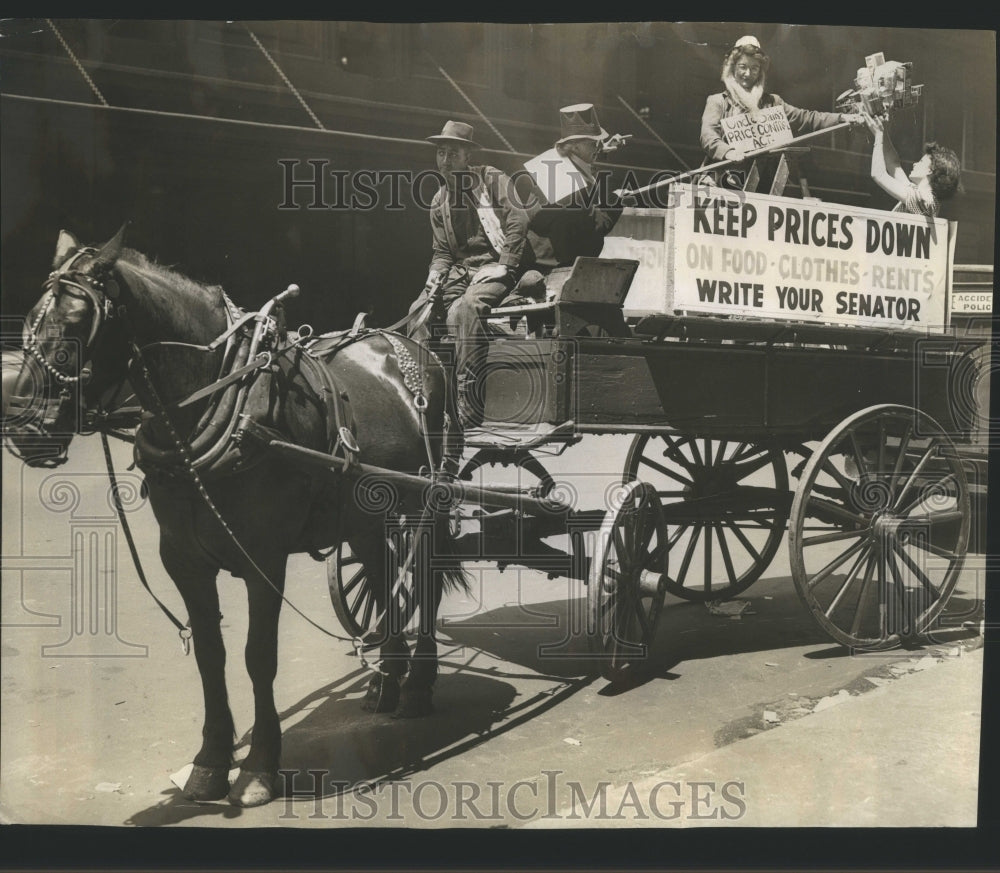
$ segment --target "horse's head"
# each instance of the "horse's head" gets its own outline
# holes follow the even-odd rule
[[[85,411],[104,391],[124,378],[126,338],[118,314],[115,264],[121,252],[125,227],[100,249],[81,246],[72,234],[60,231],[52,271],[44,282],[42,296],[27,316],[24,327],[20,369],[14,375],[7,352],[4,357],[3,434],[11,450],[31,466],[55,466],[65,461],[71,438],[85,426]]]

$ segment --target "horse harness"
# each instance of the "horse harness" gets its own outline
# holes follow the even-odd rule
[[[203,484],[202,473],[216,477],[244,469],[262,459],[263,453],[246,452],[241,435],[251,413],[244,412],[250,386],[262,371],[271,371],[274,366],[290,368],[289,353],[301,349],[302,376],[324,404],[329,451],[334,459],[342,454],[345,470],[357,463],[358,450],[347,392],[339,388],[328,364],[329,359],[348,345],[376,334],[383,336],[393,348],[404,383],[412,395],[428,457],[428,468],[432,476],[435,468],[426,421],[427,400],[423,392],[421,368],[399,337],[389,331],[363,328],[360,316],[353,329],[314,337],[308,325],[301,327],[292,340],[270,311],[284,294],[271,299],[260,312],[243,312],[220,288],[228,327],[207,345],[162,340],[140,347],[135,344],[126,305],[118,302],[119,290],[115,280],[86,275],[75,266],[82,256],[98,254],[96,248],[84,247],[47,278],[48,297],[31,325],[25,325],[24,349],[61,387],[59,400],[46,402],[41,426],[56,422],[63,407],[72,400],[70,385],[89,383],[92,373],[91,354],[98,336],[106,324],[117,317],[125,322],[132,354],[127,370],[132,380],[141,383],[155,408],[152,417],[163,423],[174,446],[168,450],[153,445],[140,424],[135,433],[136,463],[146,472],[188,476],[231,538],[258,572],[267,579],[219,513]],[[62,374],[39,350],[39,329],[64,286],[88,298],[93,307],[93,318],[79,375]],[[144,353],[169,345],[211,353],[226,343],[218,379],[181,400],[166,403],[159,397]],[[190,651],[191,631],[153,593],[143,572],[119,496],[107,436],[111,417],[101,408],[84,410],[101,434],[114,500],[141,583],[178,630],[185,655]],[[172,424],[168,409],[180,409],[206,397],[214,398],[189,439],[182,439]],[[320,626],[289,602],[289,606],[308,622],[329,636],[350,641],[364,662],[362,638],[347,639]],[[225,411],[220,408],[236,386],[236,395]],[[119,391],[126,380],[124,376],[114,388]],[[11,407],[20,400],[29,398],[11,398]],[[251,334],[246,327],[256,322]],[[404,568],[396,587],[402,583]]]

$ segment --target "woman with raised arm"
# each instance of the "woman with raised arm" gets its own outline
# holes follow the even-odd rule
[[[725,138],[723,119],[745,114],[754,115],[762,110],[777,106],[782,106],[792,132],[796,136],[848,122],[859,124],[863,121],[861,115],[800,109],[785,102],[779,95],[766,92],[766,75],[771,61],[754,36],[744,36],[737,41],[724,59],[721,76],[725,91],[708,97],[701,124],[700,142],[706,156],[705,163],[716,163],[724,160],[737,161],[741,153]],[[729,173],[749,170],[749,161],[744,161],[729,167]]]
[[[887,132],[882,118],[866,114],[865,120],[874,137],[871,167],[871,177],[876,184],[898,201],[893,210],[933,217],[938,214],[941,202],[951,198],[959,188],[961,168],[958,157],[953,150],[940,146],[935,142],[925,144],[923,156],[916,162],[908,176],[903,169],[896,150]]]

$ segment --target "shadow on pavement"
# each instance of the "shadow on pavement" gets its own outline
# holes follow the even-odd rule
[[[290,819],[299,817],[286,804],[301,803],[304,809],[318,800],[360,790],[369,792],[381,783],[404,779],[439,762],[462,753],[542,714],[589,684],[590,679],[566,680],[557,676],[516,676],[519,682],[535,680],[543,684],[536,694],[519,693],[503,672],[455,662],[454,671],[442,676],[435,687],[433,715],[417,719],[393,719],[391,715],[362,712],[361,702],[369,677],[368,671],[358,671],[311,694],[280,714],[284,724],[292,717],[302,716],[283,731],[282,776],[284,783],[284,799],[278,799]],[[136,826],[152,826],[181,823],[197,817],[233,819],[243,812],[227,802],[195,803],[185,800],[178,788],[165,792],[163,801],[132,816],[124,824]],[[247,747],[247,736],[236,746],[238,751]]]

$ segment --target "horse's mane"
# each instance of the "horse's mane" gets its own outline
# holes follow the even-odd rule
[[[211,311],[219,311],[222,305],[222,291],[220,287],[201,283],[157,262],[136,250],[123,248],[116,262],[131,285],[142,285],[132,290],[141,291],[144,307],[153,320],[165,326],[171,325],[195,336],[204,335]]]
[[[166,285],[174,290],[202,298],[209,302],[214,302],[218,295],[219,290],[218,286],[212,286],[198,282],[171,268],[157,262],[146,255],[134,249],[124,248],[118,258],[119,263],[123,261],[132,266],[148,284],[150,280],[159,285]]]

